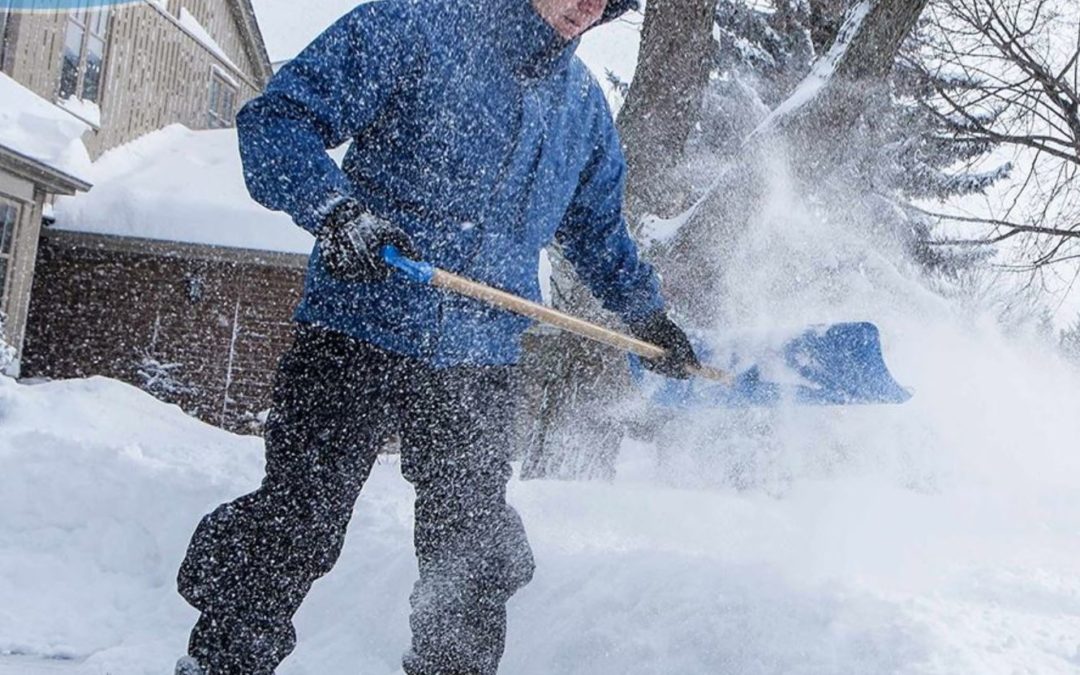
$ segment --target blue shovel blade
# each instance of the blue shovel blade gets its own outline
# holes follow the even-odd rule
[[[875,325],[867,322],[837,324],[809,329],[778,347],[766,348],[751,354],[733,353],[728,361],[728,370],[736,375],[734,386],[728,386],[699,378],[687,380],[671,380],[646,372],[637,357],[631,357],[631,370],[640,386],[650,392],[653,403],[676,408],[770,406],[785,402],[806,405],[897,404],[910,400],[911,394],[897,383],[890,374],[882,356],[879,331]],[[705,363],[715,363],[715,354],[703,348],[699,353]]]

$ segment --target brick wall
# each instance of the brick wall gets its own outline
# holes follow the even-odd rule
[[[255,416],[269,406],[269,389],[277,359],[291,341],[291,316],[301,292],[306,256],[273,254],[50,231],[42,238],[33,286],[22,373],[24,377],[68,378],[104,375],[140,386],[207,422],[233,431],[251,432]]]

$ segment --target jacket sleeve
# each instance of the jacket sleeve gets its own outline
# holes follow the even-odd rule
[[[555,237],[564,255],[573,265],[579,276],[607,309],[617,314],[627,323],[633,323],[664,309],[664,302],[660,292],[658,279],[651,266],[640,259],[637,247],[630,235],[622,210],[625,180],[626,164],[610,112],[604,101],[602,119],[590,163],[582,174],[577,191]]]
[[[263,94],[247,103],[237,116],[238,136],[246,183],[252,197],[267,208],[286,212],[301,226],[314,233],[332,207],[352,194],[351,182],[326,152],[355,136],[374,121],[389,100],[402,90],[422,66],[423,41],[402,2],[381,2],[362,5],[335,23],[273,77]]]

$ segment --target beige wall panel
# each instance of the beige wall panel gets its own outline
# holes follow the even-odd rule
[[[33,183],[18,175],[15,175],[0,168],[0,196],[24,202],[31,202],[34,198],[34,191],[35,187]]]
[[[17,81],[40,96],[51,101],[55,99],[59,81],[60,60],[66,16],[58,13],[24,13],[19,15],[16,39],[14,45],[10,75]]]
[[[7,336],[21,357],[22,347],[30,301],[30,293],[32,284],[41,224],[41,209],[44,199],[44,193],[38,192],[33,203],[24,203],[21,212],[21,220],[14,244],[12,283],[6,308],[8,316],[6,327]]]

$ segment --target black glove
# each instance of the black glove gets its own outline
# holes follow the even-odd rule
[[[316,235],[322,261],[329,272],[336,280],[350,282],[370,282],[386,280],[392,269],[383,261],[382,250],[386,245],[393,245],[406,257],[415,259],[419,257],[408,235],[398,227],[365,211],[355,201],[347,200],[336,206],[329,214]]]
[[[678,379],[688,379],[687,367],[700,367],[700,362],[685,332],[669,319],[664,312],[658,311],[645,319],[630,326],[631,333],[639,339],[651,343],[668,351],[668,355],[660,360],[642,360],[643,365],[648,369],[666,376]]]

